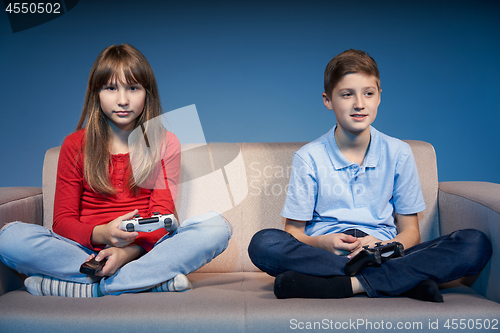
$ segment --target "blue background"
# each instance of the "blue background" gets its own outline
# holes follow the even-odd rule
[[[476,180],[500,183],[500,175],[498,171],[500,139],[498,128],[500,117],[500,1],[421,1],[402,4],[398,1],[302,1],[235,2],[185,1],[180,4],[156,1],[98,1],[82,0],[68,13],[45,24],[13,34],[6,13],[0,13],[0,75],[1,145],[0,186],[41,186],[42,165],[45,150],[61,144],[65,136],[75,129],[82,109],[89,70],[100,51],[111,44],[129,43],[137,47],[149,60],[156,75],[165,112],[195,103],[208,142],[264,142],[311,141],[329,130],[335,123],[334,113],[324,108],[321,98],[324,68],[332,57],[349,48],[365,49],[377,62],[381,73],[382,101],[374,126],[384,133],[403,139],[423,140],[433,144],[437,152],[439,181]]]

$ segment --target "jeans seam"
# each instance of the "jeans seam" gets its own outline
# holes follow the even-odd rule
[[[258,264],[252,261],[254,264],[256,266],[263,271],[272,276],[274,275],[267,273],[270,272],[281,272],[276,275],[282,274],[280,273],[284,272],[283,269],[278,269],[280,268],[270,266],[265,264],[258,263]],[[262,269],[263,268],[265,269]]]
[[[373,291],[373,290],[367,281],[363,276],[361,272],[360,274],[359,274],[355,276],[358,280],[365,290],[365,291],[370,298],[377,297],[377,293]]]
[[[18,221],[13,221],[15,222],[11,222],[4,224],[4,225],[0,230],[0,235],[6,230],[12,226],[13,225],[18,223],[22,223]]]

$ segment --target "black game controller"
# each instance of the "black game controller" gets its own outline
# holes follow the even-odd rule
[[[349,262],[345,265],[344,270],[345,274],[350,276],[354,276],[360,272],[364,269],[371,266],[378,266],[382,263],[390,259],[396,258],[404,256],[404,248],[402,244],[398,242],[394,242],[383,245],[379,241],[374,248],[369,248],[368,246],[364,246],[362,250],[355,256],[349,260]]]
[[[95,275],[99,273],[102,269],[106,263],[107,259],[105,258],[100,261],[99,262],[95,260],[95,257],[89,261],[82,264],[80,268],[80,272],[87,275]]]

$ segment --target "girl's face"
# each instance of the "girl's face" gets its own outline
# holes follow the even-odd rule
[[[134,125],[134,121],[140,116],[143,111],[146,97],[146,92],[143,86],[138,83],[129,85],[126,81],[124,75],[120,79],[103,86],[99,92],[99,97],[102,110],[107,117],[110,124],[124,131],[131,131]]]

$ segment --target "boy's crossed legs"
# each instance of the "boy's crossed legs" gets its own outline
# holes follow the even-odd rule
[[[492,250],[490,241],[482,232],[472,229],[460,230],[434,240],[422,243],[406,250],[404,257],[389,260],[378,267],[369,267],[354,277],[347,277],[342,270],[349,259],[308,245],[297,240],[285,231],[276,229],[266,229],[258,232],[251,241],[249,248],[249,255],[255,265],[272,276],[276,276],[275,293],[278,298],[296,297],[319,298],[340,298],[352,296],[354,293],[365,292],[371,297],[396,296],[404,296],[432,301],[443,301],[436,284],[447,282],[465,276],[477,274],[489,260]]]

